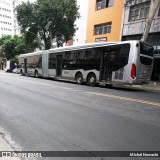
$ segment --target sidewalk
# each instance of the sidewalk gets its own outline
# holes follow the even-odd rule
[[[0,134],[0,151],[13,151],[13,150],[4,138],[2,134]],[[20,158],[14,157],[10,158],[12,157],[0,157],[0,160],[22,160]]]
[[[150,91],[160,92],[160,82],[149,81],[151,82],[148,84],[139,85],[135,85],[134,88],[137,88],[145,90]]]

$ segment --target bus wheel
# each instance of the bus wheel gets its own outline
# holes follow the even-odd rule
[[[38,78],[39,77],[38,72],[36,69],[35,74],[35,78]]]
[[[75,77],[76,83],[81,85],[83,82],[83,77],[82,73],[77,73]]]
[[[87,82],[90,86],[95,86],[96,84],[96,75],[93,73],[92,73],[88,75]]]

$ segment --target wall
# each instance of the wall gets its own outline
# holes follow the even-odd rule
[[[145,26],[145,23],[146,19],[145,19],[134,21],[129,22],[128,20],[129,18],[130,7],[126,7],[125,9],[125,13],[123,28],[123,36],[131,35],[142,34],[144,30]],[[160,32],[160,16],[158,16],[158,10],[153,21],[150,29],[150,33],[153,33]]]
[[[77,4],[79,7],[80,18],[76,20],[75,24],[78,29],[77,30],[75,34],[74,33],[73,41],[73,45],[76,45],[85,44],[86,40],[86,35],[87,25],[88,9],[88,0],[77,0]]]
[[[0,0],[0,37],[2,37],[4,35],[13,35],[14,31],[13,30],[13,9],[12,0]]]
[[[121,39],[121,29],[123,16],[124,0],[114,0],[114,5],[110,7],[104,9],[98,10],[96,10],[96,0],[89,0],[88,20],[87,25],[87,36],[86,43],[88,43],[95,42],[95,38],[106,37],[107,37],[107,41],[120,41]],[[107,22],[112,22],[112,24],[111,33],[100,35],[94,35],[94,26],[98,24],[106,23]]]

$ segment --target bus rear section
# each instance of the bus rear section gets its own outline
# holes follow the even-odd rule
[[[153,46],[150,45],[142,42],[140,42],[140,47],[139,62],[137,70],[137,79],[138,83],[142,83],[141,84],[145,83],[149,83],[151,77],[153,65],[154,56],[153,58],[154,53],[154,49]]]
[[[131,45],[130,42],[123,42],[121,43],[108,46],[102,48],[102,58],[101,65],[100,82],[102,82],[107,84],[122,85],[128,83],[126,80],[128,77],[127,72],[127,68],[128,66],[130,49]]]
[[[140,42],[136,44],[137,46],[136,53],[135,51],[132,55],[133,60],[131,64],[130,62],[130,81],[131,79],[130,83],[137,84],[149,83],[151,77],[153,65],[153,61],[154,57],[153,58],[154,52],[154,47],[148,44],[143,42]]]

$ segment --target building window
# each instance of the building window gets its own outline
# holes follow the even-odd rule
[[[129,21],[133,21],[142,19],[147,18],[147,17],[149,13],[150,5],[150,1],[146,1],[146,2],[134,5],[130,7],[130,10]]]
[[[96,6],[97,10],[100,10],[106,8],[110,6],[113,6],[114,0],[97,0],[96,2],[97,6],[96,4],[97,8]]]
[[[106,34],[111,32],[111,22],[109,23],[98,25],[95,26],[95,35],[97,35]]]

